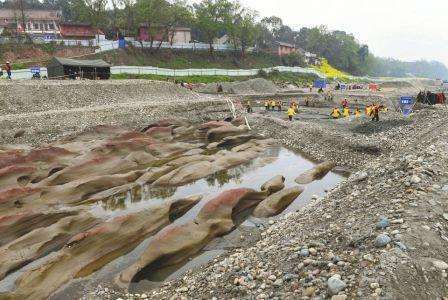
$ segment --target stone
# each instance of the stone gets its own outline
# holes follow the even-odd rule
[[[399,248],[399,249],[403,251],[407,251],[407,249],[406,245],[405,245],[401,242],[397,241],[393,243]]]
[[[316,166],[312,169],[305,172],[295,179],[295,182],[299,184],[308,184],[318,179],[321,179],[337,165],[333,162],[327,161]]]
[[[447,222],[448,220],[448,213],[444,213],[443,216],[443,217]]]
[[[310,297],[314,296],[315,292],[316,289],[313,287],[307,287],[304,292],[304,295],[308,297]]]
[[[448,268],[448,264],[446,262],[439,260],[433,260],[432,262],[433,266],[440,270],[447,270]]]
[[[391,242],[391,238],[387,235],[383,234],[381,234],[377,236],[375,240],[375,246],[379,248],[384,247]]]
[[[411,183],[415,184],[419,184],[421,182],[421,178],[419,176],[415,175],[413,175],[410,180],[411,182]]]
[[[382,218],[381,216],[376,226],[377,229],[384,229],[390,226],[390,222],[387,218],[383,216]]]
[[[300,255],[303,257],[308,257],[310,254],[309,250],[306,248],[300,250]]]
[[[345,282],[341,280],[341,276],[338,274],[336,274],[334,275],[328,279],[327,284],[329,292],[332,295],[336,295],[347,287]]]
[[[347,295],[343,294],[339,294],[341,295],[336,295],[332,296],[331,300],[345,300],[347,299]]]
[[[317,250],[314,248],[309,248],[309,253],[314,256],[317,254]]]

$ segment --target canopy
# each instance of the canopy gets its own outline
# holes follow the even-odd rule
[[[66,58],[54,57],[50,62],[47,67],[48,74],[49,78],[57,79],[70,78],[74,78],[78,77],[92,79],[108,79],[110,76],[110,69],[111,65],[100,59],[96,60],[82,60],[72,59]]]

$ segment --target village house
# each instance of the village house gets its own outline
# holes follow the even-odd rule
[[[59,27],[59,23],[63,12],[56,10],[24,10],[25,28],[23,28],[22,21],[22,14],[20,10],[8,9],[0,9],[0,27],[3,29],[7,28],[19,33],[25,33],[31,36],[45,37],[50,39],[58,36],[60,32]]]
[[[271,53],[275,55],[281,56],[285,56],[290,54],[293,53],[297,52],[296,46],[288,43],[280,42],[275,42],[271,50]]]
[[[191,36],[191,28],[185,27],[177,27],[173,29],[175,30],[170,30],[166,33],[166,28],[161,26],[156,26],[153,31],[155,32],[152,37],[153,42],[161,42],[159,41],[168,42],[171,44],[187,44],[192,41]],[[151,41],[151,36],[148,24],[142,24],[138,29],[138,35],[137,39],[140,41]]]

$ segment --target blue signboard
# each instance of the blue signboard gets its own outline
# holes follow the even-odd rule
[[[121,49],[125,49],[126,45],[126,42],[124,38],[120,38],[119,41],[119,48]]]
[[[404,116],[408,116],[412,113],[415,100],[413,97],[409,96],[402,96],[401,95],[399,104],[402,112]]]
[[[40,67],[38,66],[34,66],[30,68],[32,74],[40,74]]]
[[[326,88],[326,81],[323,79],[317,79],[319,80],[315,80],[313,86],[316,88],[320,88],[318,89],[322,88],[322,89]]]

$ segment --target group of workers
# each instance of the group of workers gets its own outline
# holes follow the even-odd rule
[[[264,104],[265,108],[266,111],[270,111],[268,110],[274,111],[276,107],[278,111],[281,111],[282,109],[282,102],[278,100],[277,101],[273,100],[266,100]]]
[[[367,106],[366,105],[365,111],[365,115],[368,117],[372,118],[372,121],[379,121],[379,115],[380,111],[386,112],[388,108],[383,105],[378,105],[374,103]],[[346,118],[350,118],[351,112],[348,105],[348,100],[344,99],[341,103],[342,108],[342,112],[338,107],[333,108],[332,113],[331,111],[330,116],[334,119],[338,119],[342,117]],[[356,107],[353,113],[353,114],[356,118],[361,117],[362,114],[360,108]]]

